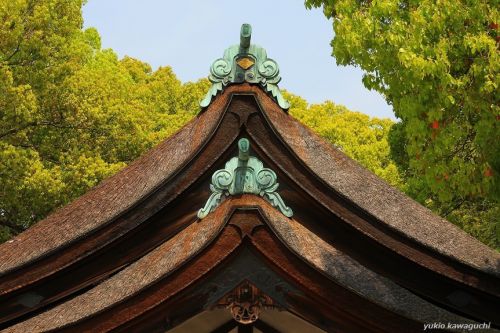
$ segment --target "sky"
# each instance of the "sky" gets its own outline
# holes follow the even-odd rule
[[[306,10],[302,0],[245,0],[185,0],[181,1],[161,0],[89,0],[83,9],[85,27],[96,27],[101,36],[103,48],[111,48],[121,57],[127,55],[149,63],[152,67],[171,66],[178,77],[182,82],[193,81],[208,76],[210,66],[214,60],[221,57],[225,48],[238,43],[241,23],[252,24],[252,42],[265,48],[269,57],[279,64],[282,80],[279,86],[306,99],[310,103],[319,103],[329,100],[375,117],[395,118],[391,108],[380,94],[366,89],[361,82],[362,72],[359,68],[338,66],[332,56],[330,42],[333,36],[332,23],[324,17],[320,9]]]

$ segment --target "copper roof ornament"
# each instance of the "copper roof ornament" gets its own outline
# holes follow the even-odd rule
[[[268,58],[265,49],[257,45],[250,43],[252,29],[250,24],[243,24],[241,28],[240,37],[240,44],[231,46],[225,50],[223,57],[214,61],[210,69],[209,79],[213,84],[200,104],[202,108],[208,107],[215,96],[227,86],[231,84],[249,82],[247,83],[258,84],[263,87],[266,92],[271,95],[282,109],[286,110],[291,106],[283,97],[277,85],[281,80],[279,73],[279,65],[272,59]]]
[[[204,207],[199,210],[197,215],[201,220],[205,217],[217,207],[225,196],[243,194],[245,193],[258,195],[264,198],[274,207],[281,211],[285,216],[289,217],[293,216],[293,212],[291,208],[286,205],[281,197],[276,191],[279,186],[275,172],[268,168],[264,168],[263,164],[258,158],[249,155],[250,144],[248,139],[242,137],[238,142],[239,153],[238,157],[234,157],[227,162],[224,169],[217,170],[212,177],[212,182],[210,186],[212,193]]]
[[[231,292],[219,300],[216,307],[229,309],[230,312],[234,320],[241,324],[248,325],[253,323],[258,320],[263,309],[281,309],[272,298],[265,294],[252,284],[247,281],[245,281]]]

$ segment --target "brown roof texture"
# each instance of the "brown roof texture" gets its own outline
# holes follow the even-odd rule
[[[259,207],[266,207],[262,211],[270,225],[284,243],[306,261],[338,283],[384,307],[408,317],[424,322],[438,321],[443,322],[474,322],[444,310],[419,297],[391,281],[368,269],[337,249],[330,245],[294,219],[289,219],[279,214],[267,204],[261,203]]]
[[[4,332],[41,332],[55,329],[99,312],[108,307],[115,304],[145,288],[161,278],[169,274],[210,243],[220,231],[225,221],[224,217],[228,214],[228,210],[232,207],[226,203],[218,209],[217,214],[212,214],[198,223],[192,224],[181,232],[133,264],[89,291],[62,304],[42,314],[8,329]]]
[[[164,141],[127,167],[70,204],[60,209],[10,241],[0,245],[0,274],[38,258],[98,228],[130,207],[137,201],[170,177],[200,149],[215,129],[232,94],[236,92],[254,93],[264,112],[283,140],[306,165],[330,186],[394,229],[446,255],[479,269],[500,276],[500,254],[472,237],[451,223],[440,217],[388,184],[337,149],[286,113],[281,110],[277,104],[257,86],[235,85],[230,87],[202,113],[171,137]],[[265,152],[265,141],[260,145]]]
[[[210,112],[206,112],[194,119],[173,135],[113,176],[105,180],[100,184],[68,205],[57,210],[46,218],[13,239],[0,245],[0,275],[49,253],[101,227],[114,218],[131,207],[139,200],[175,174],[175,172],[191,159],[195,153],[202,148],[210,134],[215,129],[224,109],[225,100],[221,99],[210,106]]]
[[[418,331],[419,323],[442,322],[470,323],[484,319],[494,321],[500,301],[500,254],[486,246],[389,185],[314,133],[285,112],[259,86],[246,84],[228,86],[205,110],[180,130],[125,168],[70,204],[58,210],[9,242],[0,245],[0,304],[10,311],[2,332],[38,332],[61,329],[98,332],[133,326],[129,322],[147,322],[155,312],[162,313],[188,301],[191,294],[203,295],[199,288],[245,247],[251,248],[262,255],[273,270],[284,276],[307,296],[333,311],[336,303],[322,295],[334,295],[341,305],[355,304],[354,308],[339,311],[340,323],[350,321],[354,328],[360,312],[374,310],[366,321],[384,326],[383,317],[387,315],[400,323],[416,324],[411,331]],[[203,206],[210,193],[208,187],[212,174],[234,155],[236,139],[244,135],[252,142],[251,154],[259,157],[278,174],[281,194],[297,215],[289,219],[263,199],[254,195],[229,196],[203,220],[196,219],[196,211]],[[41,303],[32,308],[22,307],[18,298],[38,293],[43,295]],[[448,297],[458,290],[473,300],[464,305],[456,304]],[[68,285],[67,290],[54,289],[50,281],[62,281]],[[123,244],[132,249],[120,258]],[[292,302],[290,311],[300,312],[300,306]],[[70,275],[74,272],[79,282],[72,284]]]
[[[482,270],[500,276],[500,254],[482,243],[448,221],[436,215],[428,209],[384,181],[307,128],[291,116],[280,111],[279,107],[267,96],[263,96],[259,99],[263,105],[263,111],[284,141],[293,151],[310,169],[330,186],[384,223],[411,238],[434,249],[439,252]],[[265,151],[265,143],[261,142],[262,147]]]
[[[474,323],[473,321],[444,310],[421,298],[383,277],[365,268],[355,261],[322,240],[296,221],[285,217],[264,200],[256,196],[244,195],[240,198],[230,198],[221,204],[216,211],[197,223],[191,225],[135,263],[85,293],[33,318],[2,331],[8,333],[41,332],[57,329],[96,314],[111,306],[116,304],[148,287],[157,281],[166,277],[186,261],[211,243],[229,219],[234,207],[260,207],[260,211],[281,240],[301,257],[305,258],[308,262],[333,280],[384,307],[420,321],[427,322],[439,321],[446,322]],[[226,255],[234,249],[230,248]]]

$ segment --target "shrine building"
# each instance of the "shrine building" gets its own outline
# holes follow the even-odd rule
[[[264,48],[251,43],[251,26],[243,24],[239,44],[229,47],[210,69],[211,87],[201,105],[201,112],[183,128],[119,172],[0,247],[0,331],[12,333],[52,332],[170,332],[174,333],[275,332],[291,333],[340,332],[393,332],[397,333],[459,331],[465,327],[484,328],[490,333],[500,328],[500,254],[416,202],[357,163],[288,114],[289,105],[279,90],[280,73],[277,62],[268,57]]]

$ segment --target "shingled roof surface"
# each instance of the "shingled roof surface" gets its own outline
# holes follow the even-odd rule
[[[171,177],[201,149],[211,133],[215,129],[224,109],[223,105],[225,101],[221,100],[212,105],[209,112],[205,112],[187,124],[183,128],[113,176],[105,180],[100,184],[68,205],[58,210],[26,231],[9,241],[0,245],[0,275],[32,261],[98,229],[125,211]]]
[[[9,242],[0,245],[0,306],[5,332],[82,331],[142,331],[157,321],[164,331],[190,316],[190,312],[178,314],[181,308],[209,309],[206,283],[240,256],[244,248],[248,248],[286,282],[301,291],[287,293],[287,309],[327,331],[342,327],[341,331],[394,331],[407,326],[407,332],[420,331],[422,323],[441,321],[467,323],[491,321],[496,328],[500,323],[495,317],[500,311],[500,254],[475,239],[383,181],[290,116],[259,85],[235,84],[222,91],[209,106],[183,128],[125,168],[70,204],[58,210]],[[195,216],[207,199],[212,174],[236,153],[236,140],[246,136],[251,143],[251,153],[277,172],[281,188],[277,189],[296,214],[289,219],[262,198],[249,194],[227,198],[202,221]],[[25,305],[22,298],[40,296],[38,303]],[[455,292],[466,297],[465,304],[454,301]]]
[[[390,185],[349,157],[286,113],[280,111],[279,107],[267,96],[263,96],[260,100],[263,106],[263,111],[289,148],[318,176],[334,189],[371,214],[378,218],[380,223],[384,223],[407,236],[440,252],[480,269],[491,273],[500,276],[500,254],[477,240],[451,223],[433,213],[428,209]],[[265,151],[266,146],[263,141],[261,145]]]
[[[267,201],[255,196],[245,195],[241,198],[228,199],[218,208],[216,214],[211,214],[199,223],[190,226],[129,267],[85,293],[31,319],[5,330],[6,333],[19,333],[31,331],[47,331],[56,329],[98,313],[152,285],[172,272],[190,258],[207,246],[222,229],[224,223],[230,219],[232,208],[245,206],[260,207],[263,215],[283,242],[319,270],[347,288],[394,311],[399,312],[408,317],[427,322],[438,320],[442,322],[474,323],[472,321],[444,310],[417,296],[387,279],[367,269],[341,252],[332,247],[294,220],[287,218],[277,211]],[[239,244],[233,244],[231,251]],[[146,311],[146,307],[139,310]]]
[[[239,91],[256,94],[264,112],[285,142],[306,165],[333,188],[388,225],[418,241],[465,263],[500,276],[500,254],[469,235],[451,223],[438,216],[384,181],[317,135],[288,114],[282,111],[272,99],[255,86],[232,86],[204,112],[171,137],[167,139],[130,165],[70,204],[60,209],[28,230],[6,243],[0,245],[0,273],[4,273],[54,250],[96,229],[117,216],[169,178],[201,148],[209,136],[215,129],[232,92]],[[265,142],[260,144],[265,151]]]

